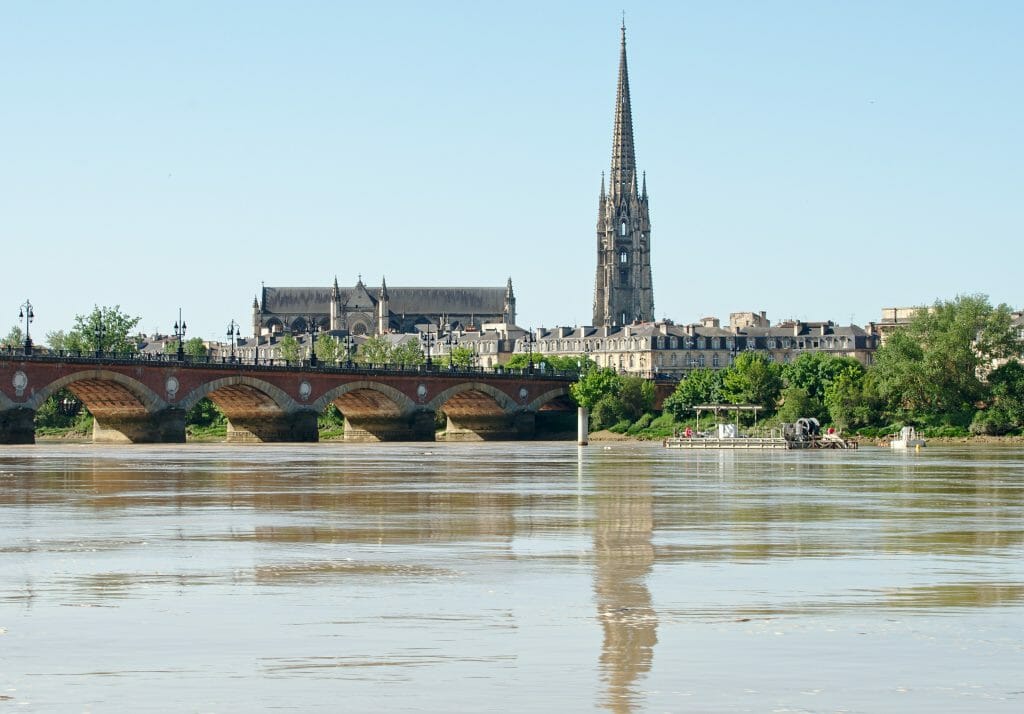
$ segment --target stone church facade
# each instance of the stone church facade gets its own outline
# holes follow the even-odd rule
[[[254,299],[252,307],[252,328],[254,337],[286,333],[306,334],[314,322],[319,331],[330,331],[356,335],[379,335],[389,333],[412,333],[422,330],[428,325],[456,331],[464,330],[486,323],[515,324],[515,297],[510,277],[505,287],[388,287],[385,280],[376,288],[367,287],[360,277],[355,286],[341,289],[336,279],[331,287],[263,287],[260,296]]]
[[[597,225],[597,264],[593,308],[593,326],[615,326],[654,321],[654,309],[651,267],[649,207],[645,175],[640,182],[637,175],[626,53],[625,29],[623,25],[613,135],[612,160],[607,189],[602,178]]]

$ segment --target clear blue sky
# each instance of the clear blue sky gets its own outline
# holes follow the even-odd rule
[[[221,338],[231,318],[248,330],[251,301],[263,282],[280,285],[354,285],[360,272],[367,284],[497,286],[514,279],[521,326],[590,323],[598,190],[610,159],[621,2],[137,2],[7,2],[0,4],[0,230],[4,252],[0,331],[16,323],[19,303],[32,299],[37,340],[99,303],[142,316],[141,329],[169,331],[180,305],[193,337]],[[774,322],[788,317],[864,324],[886,306],[919,304],[974,291],[1021,307],[1024,224],[1023,2],[654,2],[625,6],[638,165],[648,173],[656,315],[684,322],[740,310],[765,310]]]

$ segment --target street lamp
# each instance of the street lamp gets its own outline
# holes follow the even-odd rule
[[[524,341],[528,354],[529,371],[531,374],[534,370],[533,355],[532,357],[534,338],[532,326],[529,333],[524,337]]]
[[[20,306],[19,315],[19,319],[24,319],[25,323],[24,348],[24,354],[27,356],[32,354],[32,345],[29,326],[34,319],[34,312],[30,301],[26,298],[26,302]]]
[[[319,330],[319,326],[316,321],[315,317],[310,316],[307,323],[309,336],[310,336],[310,355],[309,362],[310,366],[315,367],[317,366],[317,358],[315,350],[316,344],[316,335]]]
[[[425,332],[420,332],[420,338],[426,349],[426,366],[429,371],[432,366],[431,350],[433,345],[436,344],[437,334],[436,330],[432,330],[433,326],[433,323],[427,323]]]
[[[179,319],[174,325],[174,332],[177,339],[177,361],[184,361],[184,349],[183,342],[187,327],[181,315],[181,308],[179,308]]]
[[[95,357],[100,358],[103,353],[103,345],[106,335],[106,330],[102,321],[102,317],[99,317],[93,331],[95,340],[94,344],[95,348]]]
[[[227,337],[230,343],[230,362],[235,363],[235,348],[236,342],[240,334],[239,325],[232,319],[227,329]]]
[[[353,342],[351,334],[346,334],[345,340],[346,348],[346,367],[351,369],[352,363],[352,352]]]
[[[452,331],[450,323],[447,326],[447,334],[446,338],[447,344],[449,366],[449,370],[454,370],[453,351],[453,346],[458,345],[459,341]]]

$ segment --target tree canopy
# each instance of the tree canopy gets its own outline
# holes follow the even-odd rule
[[[47,333],[47,341],[51,350],[88,353],[99,351],[106,354],[126,354],[138,352],[137,342],[131,337],[142,318],[131,316],[121,310],[120,305],[111,306],[95,306],[90,313],[76,315],[74,326],[67,332],[60,330]]]

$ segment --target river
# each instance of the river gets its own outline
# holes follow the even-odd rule
[[[578,446],[566,443],[105,446],[56,444],[0,448],[0,711],[80,712],[429,711],[636,712],[1018,712],[1024,710],[1024,449],[928,447],[919,453],[882,450],[799,452],[679,452],[645,443]]]

